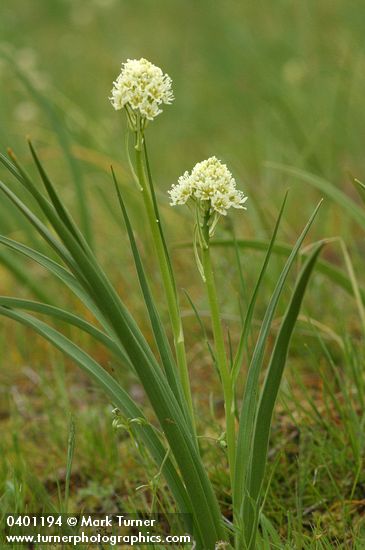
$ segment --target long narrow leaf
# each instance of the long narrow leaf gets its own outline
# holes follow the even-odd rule
[[[214,548],[214,543],[224,536],[222,530],[219,511],[214,523],[214,509],[203,509],[211,505],[209,491],[208,480],[204,478],[205,471],[200,464],[198,456],[192,457],[195,452],[195,447],[191,444],[190,449],[186,439],[182,436],[181,429],[184,423],[174,420],[172,407],[170,413],[166,411],[164,420],[160,420],[185,480],[196,485],[187,485],[191,497],[192,512],[194,516],[196,528],[201,531],[197,534],[204,539],[205,548]],[[63,336],[37,319],[33,318],[27,314],[16,312],[10,309],[0,307],[0,313],[30,326],[55,344],[63,353],[69,353],[69,341]],[[95,378],[104,389],[113,392],[117,406],[125,407],[124,403],[120,399],[120,394],[116,392],[116,388],[113,383],[120,389],[113,379],[102,370],[102,378],[100,371],[90,370],[90,374]],[[75,346],[73,356],[74,360],[80,363],[85,357],[85,353]],[[166,410],[166,406],[161,402],[162,407]],[[201,521],[204,516],[204,522]],[[157,408],[155,403],[152,404]]]
[[[74,236],[80,243],[85,249],[87,247],[87,243],[78,229],[72,217],[60,200],[51,181],[42,165],[30,140],[28,142],[31,153],[40,175],[51,201],[54,207],[60,218],[65,224]]]
[[[68,312],[64,309],[46,304],[28,300],[5,296],[0,296],[0,305],[4,307],[9,307],[15,309],[20,309],[37,313],[51,317],[76,327],[93,337],[93,339],[101,343],[120,360],[126,365],[133,369],[133,366],[130,361],[129,358],[121,347],[117,345],[115,341],[106,334],[88,322],[76,315]]]
[[[336,267],[329,262],[324,260],[318,260],[316,266],[316,270],[330,279],[334,283],[340,287],[349,294],[352,294],[352,285],[350,280],[347,276],[344,271]],[[237,245],[239,248],[257,251],[266,253],[269,246],[270,242],[266,240],[244,239],[237,239]],[[272,253],[279,256],[288,257],[292,249],[290,245],[282,243],[275,243],[273,247]],[[234,243],[229,239],[215,239],[211,241],[210,246],[217,247],[233,247]],[[174,246],[177,248],[185,248],[194,246],[191,242],[182,242]],[[365,305],[365,290],[361,287],[359,290],[363,301]],[[304,260],[308,257],[307,253],[301,251],[300,255]]]
[[[279,389],[292,335],[308,283],[318,257],[323,247],[323,243],[320,243],[309,256],[301,271],[289,305],[283,319],[274,347],[269,364],[264,384],[260,396],[253,433],[253,443],[249,469],[247,477],[247,488],[245,492],[253,503],[256,514],[253,513],[253,508],[249,505],[243,507],[243,521],[246,533],[246,543],[250,544],[249,548],[255,549],[255,535],[258,518],[257,512],[258,508],[257,504],[261,492],[265,470],[272,416]]]
[[[94,303],[74,276],[73,274],[49,257],[33,249],[28,246],[8,238],[4,236],[0,235],[0,244],[2,244],[11,250],[21,254],[37,263],[54,275],[66,285],[81,301],[89,310],[103,327],[109,326],[104,318],[96,307]]]
[[[230,233],[231,232],[234,251],[234,254],[237,268],[239,283],[239,295],[240,293],[239,306],[240,314],[242,319],[244,318],[243,309],[243,303],[246,307],[248,298],[247,295],[247,290],[242,268],[241,261],[240,253],[237,241],[237,237],[235,231],[233,222],[228,218],[227,220]]]
[[[28,176],[18,164],[9,168],[34,197],[64,243],[59,243],[36,216],[22,203],[19,198],[0,182],[0,187],[27,217],[46,240],[57,251],[89,293],[94,299],[100,310],[105,312],[115,330],[120,333],[121,328],[119,317],[123,316],[127,324],[128,330],[124,335],[129,334],[129,342],[134,341],[137,337],[138,345],[147,360],[149,366],[155,364],[154,356],[130,314],[122,304],[119,297],[109,282],[105,274],[90,253],[85,252],[68,228],[57,216],[57,213],[45,198],[38,191]]]
[[[269,244],[265,258],[251,298],[244,322],[243,328],[240,337],[238,348],[234,360],[232,372],[232,385],[235,387],[243,359],[245,349],[250,331],[252,319],[256,302],[266,271],[273,249],[280,223],[284,210],[287,199],[288,193],[286,193],[276,222],[271,240]],[[239,246],[236,241],[236,246]]]
[[[92,377],[109,397],[113,404],[117,406],[128,419],[139,419],[139,421],[131,423],[131,427],[140,435],[150,452],[159,467],[163,464],[163,473],[181,511],[186,513],[191,511],[191,505],[186,491],[171,461],[166,458],[166,450],[162,445],[154,430],[148,422],[139,408],[125,391],[96,361],[63,335],[45,323],[25,313],[14,311],[6,307],[0,306],[0,314],[19,322],[31,328],[50,342],[63,353],[67,355]]]
[[[250,365],[246,382],[241,411],[239,425],[239,430],[237,443],[235,477],[233,490],[234,494],[234,504],[236,513],[239,513],[245,495],[244,490],[250,457],[253,428],[257,407],[257,402],[259,378],[263,360],[267,340],[276,308],[288,275],[300,248],[312,224],[322,202],[322,200],[316,208],[298,239],[280,275],[265,314]]]
[[[353,265],[351,260],[350,255],[345,244],[341,238],[340,243],[346,267],[349,274],[349,278],[351,282],[354,296],[357,306],[362,326],[363,332],[364,337],[365,335],[365,308],[361,298],[360,289],[358,282]]]
[[[339,189],[329,182],[320,177],[300,169],[278,163],[270,162],[266,164],[268,167],[296,177],[308,183],[319,190],[338,204],[342,210],[346,210],[348,215],[364,229],[365,227],[365,211],[360,207],[355,202]]]
[[[35,228],[45,241],[55,250],[62,260],[69,265],[76,267],[66,248],[60,243],[37,216],[20,200],[18,196],[13,193],[0,179],[0,190],[4,192]]]
[[[41,206],[63,242],[67,253],[63,255],[73,273],[92,298],[102,314],[110,323],[116,336],[127,352],[135,368],[165,433],[186,484],[190,491],[196,528],[201,531],[201,536],[208,548],[213,547],[216,541],[225,538],[218,504],[190,431],[179,405],[151,350],[135,322],[95,259],[86,253],[57,215],[53,208],[34,188],[25,178],[25,183]]]
[[[145,162],[149,187],[152,199],[156,220],[158,221],[158,225],[159,231],[163,245],[166,259],[170,273],[171,279],[173,283],[175,293],[177,293],[174,273],[171,262],[169,251],[166,242],[163,230],[162,225],[161,217],[159,212],[158,203],[156,197],[155,188],[152,177],[152,172],[151,174],[149,159],[146,141],[145,138],[143,144],[144,150]]]
[[[29,289],[35,297],[43,301],[50,302],[52,301],[51,297],[47,294],[39,283],[24,269],[24,265],[11,255],[5,251],[0,250],[0,263],[7,268],[17,281],[21,283],[23,287]]]
[[[122,311],[138,339],[139,343],[150,362],[154,363],[154,357],[138,328],[127,311],[122,305],[119,297],[109,282],[106,276],[90,253],[86,253],[74,236],[58,216],[52,205],[39,192],[28,176],[17,163],[16,167],[12,165],[8,168],[19,180],[33,196],[63,242],[61,243],[49,232],[47,228],[5,184],[0,181],[0,187],[31,222],[44,239],[50,244],[72,271],[82,285],[94,299],[95,303],[99,305],[99,311],[107,309],[106,317],[112,315],[111,325],[120,328],[117,319]]]
[[[353,178],[353,183],[355,187],[358,192],[360,197],[364,203],[365,205],[365,184],[356,178]]]
[[[149,316],[156,343],[167,378],[182,409],[188,421],[189,419],[189,414],[187,409],[178,375],[177,367],[173,357],[171,349],[157,309],[152,296],[143,265],[138,249],[131,224],[129,218],[113,168],[112,169],[112,174],[119,202],[127,232],[134,260],[139,281]]]

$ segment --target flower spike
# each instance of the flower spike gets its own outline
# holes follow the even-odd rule
[[[214,156],[196,164],[191,173],[186,171],[179,179],[177,184],[173,185],[169,192],[171,202],[170,204],[174,206],[194,202],[198,208],[199,213],[204,217],[208,217],[212,235],[219,218],[222,215],[226,215],[229,208],[247,209],[244,205],[248,199],[243,192],[236,188],[236,182],[226,165],[225,165]]]
[[[115,110],[126,109],[129,122],[133,130],[141,126],[144,127],[147,121],[151,121],[162,112],[161,104],[170,104],[174,99],[171,79],[168,75],[163,73],[161,69],[142,57],[140,60],[129,60],[121,65],[121,72],[114,83],[110,100]]]

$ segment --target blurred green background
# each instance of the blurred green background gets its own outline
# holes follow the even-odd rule
[[[308,0],[302,3],[288,0],[245,2],[226,0],[14,0],[0,5],[0,149],[12,147],[33,174],[25,137],[30,135],[63,198],[94,242],[97,251],[139,322],[146,325],[127,242],[122,233],[108,166],[115,165],[134,220],[156,292],[160,292],[158,274],[149,255],[148,235],[124,151],[124,115],[113,110],[107,98],[124,59],[145,57],[171,75],[176,100],[148,128],[147,137],[151,161],[170,243],[191,238],[192,222],[184,209],[169,209],[166,191],[186,169],[213,154],[227,163],[241,188],[249,197],[247,214],[234,213],[235,233],[242,238],[269,238],[286,189],[292,189],[279,240],[292,243],[322,195],[304,182],[269,167],[267,161],[283,163],[319,175],[356,199],[357,195],[350,181],[352,175],[364,180],[365,168],[365,3],[360,0]],[[113,506],[118,494],[129,494],[144,478],[115,479],[116,468],[137,468],[121,442],[123,461],[114,446],[109,410],[80,374],[68,369],[49,347],[20,328],[1,320],[0,339],[5,352],[1,361],[2,388],[0,414],[9,430],[3,446],[2,480],[8,505],[18,500],[17,483],[25,486],[23,506],[33,492],[45,508],[56,493],[55,464],[62,478],[68,423],[63,411],[77,411],[80,432],[74,477],[75,506]],[[320,323],[335,356],[339,353],[330,331],[357,337],[360,331],[355,304],[342,292],[316,276],[305,310]],[[28,296],[41,291],[59,303],[67,300],[76,310],[79,306],[36,266],[25,264],[3,252],[0,258],[0,293]],[[363,235],[340,208],[326,200],[309,238],[342,236],[347,240],[355,267],[360,267],[364,252]],[[317,371],[322,359],[309,328],[302,330],[295,342],[293,366],[303,365],[309,388],[319,393],[323,383]],[[221,268],[220,282],[227,322],[238,320],[237,276],[233,251],[217,258]],[[206,356],[188,305],[184,302],[192,368],[197,375],[193,382],[204,398],[206,380]],[[173,251],[179,286],[187,287],[204,314],[205,303],[191,251]],[[0,200],[0,232],[41,249],[43,245],[5,199]],[[324,487],[338,474],[339,484],[330,489],[329,502],[345,490],[340,481],[353,466],[351,458],[338,459],[347,443],[339,442],[332,476],[323,476]],[[242,259],[249,291],[260,267],[261,256],[248,252]],[[325,257],[337,265],[343,262],[337,245],[326,248]],[[273,260],[268,278],[267,295],[283,261]],[[287,481],[295,505],[295,488],[299,483],[295,469]],[[38,449],[41,442],[46,440],[52,463],[45,462]],[[315,490],[302,488],[306,505],[319,498]],[[91,352],[102,362],[109,361],[99,349]],[[220,236],[230,234],[230,224],[222,224]],[[311,459],[307,458],[305,475],[313,474]],[[265,293],[257,307],[260,314],[266,304]],[[308,336],[313,351],[309,352],[302,347]],[[320,449],[313,462],[321,461],[326,450]],[[9,182],[9,175],[0,167],[0,177]],[[31,470],[40,483],[28,479]],[[280,506],[272,514],[286,515]],[[336,523],[331,516],[325,516],[327,523]],[[37,283],[32,290],[28,275]],[[287,498],[285,483],[280,497]],[[139,400],[140,388],[132,385]],[[300,385],[293,391],[302,394]]]
[[[0,146],[3,151],[10,145],[32,172],[25,136],[31,137],[63,197],[85,230],[89,231],[100,256],[128,289],[132,274],[128,249],[121,238],[119,217],[109,171],[110,163],[115,165],[143,243],[149,239],[137,192],[130,176],[125,153],[124,113],[114,111],[108,99],[113,81],[119,73],[121,63],[128,58],[146,57],[172,76],[176,99],[148,128],[147,137],[152,167],[171,242],[190,239],[192,223],[184,208],[168,208],[167,190],[185,170],[190,169],[196,162],[214,154],[229,165],[239,185],[249,196],[249,211],[245,215],[235,212],[235,232],[241,238],[269,238],[286,189],[290,189],[289,205],[279,239],[291,243],[322,195],[308,184],[267,166],[268,161],[286,164],[321,176],[356,199],[357,195],[350,181],[351,175],[362,179],[365,172],[364,142],[365,114],[363,98],[365,86],[365,6],[363,2],[334,0],[295,2],[281,0],[271,4],[205,0],[179,2],[175,1],[59,0],[30,2],[18,0],[13,3],[3,3],[0,9],[0,75]],[[313,238],[343,236],[352,244],[354,265],[363,253],[362,236],[341,209],[326,199],[312,233]],[[5,234],[19,236],[34,243],[34,237],[27,224],[22,223],[6,199],[1,214],[0,226]],[[260,264],[247,253],[246,274],[248,280],[256,274]],[[196,281],[196,271],[187,268],[180,282],[188,287]],[[335,246],[324,251],[327,258],[337,263],[341,261]],[[188,262],[192,255],[176,252],[176,262]],[[346,307],[347,298],[340,293],[335,307]]]
[[[182,172],[198,160],[213,153],[225,159],[234,169],[237,177],[251,192],[271,199],[281,193],[277,178],[266,173],[262,164],[267,160],[281,161],[322,174],[337,183],[344,182],[346,169],[358,175],[364,172],[363,144],[365,121],[363,102],[365,71],[364,3],[360,1],[323,0],[260,2],[253,3],[209,0],[192,1],[64,0],[16,1],[2,3],[0,25],[1,45],[11,56],[11,68],[3,62],[1,69],[1,144],[22,147],[24,134],[50,142],[49,123],[24,87],[14,76],[15,65],[22,69],[50,103],[60,109],[65,126],[76,142],[118,158],[122,145],[120,114],[114,113],[107,100],[112,83],[124,59],[144,56],[163,68],[173,78],[176,101],[154,124],[151,144],[161,187],[167,187]]]
[[[291,207],[288,212],[285,236],[292,240],[321,195],[308,185],[266,166],[267,161],[283,163],[320,175],[355,197],[349,175],[361,178],[365,171],[364,143],[365,114],[363,106],[365,83],[365,4],[360,1],[329,0],[298,2],[285,1],[252,3],[208,0],[195,1],[59,0],[18,1],[2,4],[0,10],[1,61],[0,142],[2,150],[10,145],[25,162],[30,158],[24,137],[29,135],[38,147],[65,199],[83,225],[91,224],[91,216],[98,221],[94,237],[102,243],[115,234],[115,225],[108,224],[109,215],[116,215],[114,196],[109,175],[109,165],[113,161],[136,209],[138,202],[128,171],[124,149],[124,115],[114,111],[108,100],[113,80],[118,74],[123,60],[145,56],[172,76],[176,101],[149,127],[147,136],[153,171],[162,203],[167,204],[166,191],[179,175],[199,161],[213,154],[227,162],[242,189],[249,195],[250,215],[238,218],[236,229],[239,236],[268,237],[286,189],[291,188]],[[353,228],[327,200],[315,230],[318,238],[349,233]],[[172,234],[184,213],[181,209],[167,209]],[[7,212],[2,218],[7,230],[20,229]],[[185,227],[179,238],[188,238]]]

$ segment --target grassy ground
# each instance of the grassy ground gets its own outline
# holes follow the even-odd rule
[[[148,335],[149,331],[125,237],[120,227],[109,172],[110,161],[117,169],[147,259],[149,237],[125,159],[122,117],[114,113],[107,99],[122,59],[145,56],[164,68],[173,78],[176,101],[149,129],[151,157],[171,246],[190,239],[191,218],[169,208],[165,190],[196,162],[214,153],[231,165],[240,187],[249,195],[249,212],[233,219],[236,237],[268,239],[287,187],[291,191],[279,241],[292,244],[322,194],[310,184],[268,164],[283,163],[322,177],[355,198],[349,175],[365,179],[363,90],[365,86],[365,8],[363,2],[337,0],[261,3],[171,1],[62,0],[30,2],[18,0],[0,7],[0,149],[12,146],[26,161],[30,161],[24,137],[30,134],[71,209],[89,234],[103,263]],[[265,512],[282,536],[281,548],[365,548],[365,503],[364,446],[365,396],[363,334],[356,300],[318,273],[313,279],[294,338],[274,423],[271,446]],[[113,511],[151,508],[154,467],[139,456],[126,431],[112,429],[112,407],[87,379],[33,334],[1,319],[0,421],[1,425],[0,514],[10,511],[61,509],[65,483],[69,416],[75,417],[76,441],[70,488],[70,510]],[[187,300],[182,299],[196,406],[200,408],[206,464],[228,518],[231,512],[224,453],[217,463],[216,441],[223,431],[222,408],[216,377],[209,364],[209,356]],[[0,255],[0,294],[45,297],[76,310],[80,307],[38,268],[12,256]],[[364,234],[342,205],[326,200],[309,239],[341,237],[346,241],[359,283],[363,285]],[[215,250],[224,313],[234,341],[237,337],[239,283],[233,250]],[[190,249],[174,247],[173,257],[180,287],[187,289],[204,317],[207,307]],[[35,235],[5,200],[0,205],[0,233],[42,247]],[[261,267],[262,253],[242,249],[240,254],[248,294]],[[283,258],[275,258],[268,273],[266,294],[261,295],[255,316],[258,326]],[[327,246],[323,257],[345,270],[344,258],[338,241]],[[136,400],[144,402],[143,391],[131,376],[125,378]],[[161,507],[171,510],[172,504],[161,485],[156,493]],[[149,265],[156,295],[162,292],[155,264]],[[88,349],[102,364],[113,366],[102,349]],[[232,227],[227,224],[220,229],[220,238],[231,237]]]

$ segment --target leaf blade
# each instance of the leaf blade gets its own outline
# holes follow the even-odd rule
[[[329,262],[321,259],[317,261],[316,270],[327,277],[333,282],[349,294],[352,294],[352,285],[350,280],[342,270],[336,267]],[[239,248],[257,251],[260,252],[266,252],[269,245],[269,241],[252,239],[237,239],[237,245]],[[273,245],[273,254],[280,256],[289,256],[291,251],[290,245],[280,242]],[[210,246],[217,247],[227,247],[234,246],[233,242],[228,239],[215,239]],[[191,247],[192,243],[183,242],[176,245],[176,248],[182,248]],[[362,288],[358,288],[363,302],[365,305],[365,290]],[[300,252],[300,256],[305,259],[309,256],[304,252]]]
[[[155,340],[167,378],[182,409],[185,415],[187,420],[189,420],[189,416],[184,399],[182,388],[177,375],[177,367],[175,363],[169,343],[150,289],[134,235],[132,227],[116,177],[112,167],[112,175],[120,207],[126,228],[135,265],[139,282],[147,309],[149,316],[151,325]]]
[[[120,360],[134,370],[129,358],[123,349],[117,345],[115,341],[108,335],[103,332],[90,323],[80,317],[61,308],[54,306],[30,300],[22,299],[6,296],[0,296],[0,305],[5,307],[30,311],[42,314],[64,322],[69,325],[74,326],[93,337],[94,339],[102,344]]]
[[[257,407],[258,382],[267,340],[273,317],[287,277],[290,269],[294,262],[300,247],[304,240],[317,214],[322,202],[322,200],[317,206],[296,242],[289,257],[286,262],[278,280],[266,311],[250,365],[246,382],[242,404],[237,442],[236,459],[236,472],[233,490],[234,494],[234,505],[237,513],[240,513],[242,502],[245,494],[244,490],[247,472],[247,466],[249,462],[253,425]]]
[[[248,484],[247,491],[249,498],[254,503],[254,507],[243,505],[245,512],[244,524],[246,528],[246,543],[250,542],[252,549],[255,543],[255,533],[258,520],[257,508],[264,477],[272,417],[279,389],[292,335],[301,306],[308,283],[318,257],[325,243],[319,243],[306,261],[298,277],[297,282],[277,336],[260,396],[253,432],[253,443],[247,480]]]
[[[286,193],[281,207],[267,251],[265,257],[260,273],[253,292],[245,318],[243,328],[241,333],[237,351],[234,360],[232,372],[232,381],[233,387],[235,387],[243,358],[245,347],[246,347],[250,329],[255,306],[261,285],[265,275],[273,249],[280,223],[284,210],[286,204],[288,193]],[[234,244],[236,248],[238,245],[237,240]]]
[[[173,492],[181,508],[184,512],[189,511],[190,507],[189,499],[178,475],[170,460],[166,460],[166,450],[162,445],[154,431],[139,408],[120,385],[98,363],[66,337],[45,323],[27,314],[19,312],[15,312],[9,309],[0,306],[0,314],[19,322],[31,328],[50,342],[63,353],[69,356],[99,384],[104,391],[128,418],[139,418],[143,420],[143,423],[134,423],[133,428],[140,432],[153,457],[158,460],[158,466],[164,463],[167,469],[163,472],[170,481],[169,485]]]
[[[348,212],[346,213],[364,229],[365,229],[365,212],[350,198],[346,194],[326,180],[309,172],[290,166],[278,163],[268,162],[266,166],[275,170],[278,170],[290,175],[294,176],[308,183],[319,190],[330,198]]]

